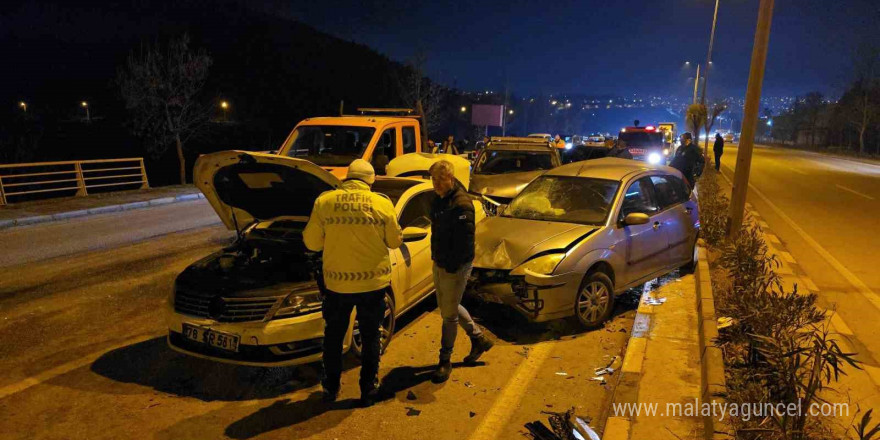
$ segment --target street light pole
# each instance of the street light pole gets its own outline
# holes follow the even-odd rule
[[[85,110],[86,114],[86,122],[89,123],[90,123],[90,115],[89,106],[88,102],[84,101],[81,102],[81,108],[82,106]]]
[[[752,55],[749,79],[745,103],[740,145],[738,151],[728,218],[728,238],[735,239],[741,227],[743,220],[749,177],[752,153],[760,103],[761,92],[764,74],[774,4],[774,0],[760,0],[759,10]]]
[[[711,31],[710,36],[710,41],[707,56],[706,80],[704,81],[701,93],[701,104],[705,105],[706,99],[706,89],[708,80],[709,70],[712,62],[711,58],[714,42],[715,31],[717,22],[717,18],[719,5],[720,0],[716,0]]]
[[[696,75],[694,79],[694,86],[692,103],[695,104],[697,103],[697,94],[700,77],[700,66],[698,63],[696,71]]]

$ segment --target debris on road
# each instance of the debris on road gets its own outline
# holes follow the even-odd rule
[[[606,367],[602,368],[599,368],[595,369],[595,372],[596,376],[602,376],[606,374],[611,375],[613,374],[614,370],[614,368],[610,367]]]
[[[406,399],[411,401],[416,400],[417,400],[417,397],[414,392],[410,390],[410,391],[407,392]]]
[[[421,411],[412,407],[406,407],[404,408],[408,410],[407,411],[406,415],[409,416],[416,416],[420,415]]]
[[[567,373],[563,371],[561,371],[554,373],[558,376],[568,376],[568,374]]]
[[[471,418],[475,417],[476,413],[477,412],[470,411],[469,414],[470,418]]]
[[[465,386],[469,388],[472,388],[476,385],[474,385],[470,382],[464,382],[464,386]]]
[[[736,319],[731,317],[719,317],[717,321],[717,329],[723,329],[731,326],[735,324],[736,323]]]
[[[575,420],[576,424],[575,428],[580,435],[586,440],[601,440],[597,433],[588,425],[589,421],[586,421],[580,417],[576,417]]]
[[[602,385],[604,385],[606,383],[605,378],[604,376],[597,376],[590,379],[593,381],[601,382],[599,383]]]
[[[535,440],[561,440],[555,434],[540,421],[533,421],[525,424],[526,429],[531,433]]]
[[[522,346],[522,351],[516,353],[527,359],[530,348],[531,347],[526,346]]]
[[[651,296],[646,296],[645,300],[642,302],[647,305],[661,305],[665,303],[666,302],[666,298],[664,297],[660,298],[656,298]]]

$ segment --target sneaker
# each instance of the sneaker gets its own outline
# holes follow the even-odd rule
[[[441,360],[438,365],[437,369],[435,371],[432,376],[432,383],[442,383],[448,380],[451,374],[452,369],[452,365],[449,360],[443,361]]]
[[[471,339],[471,350],[469,354],[464,358],[464,362],[468,364],[472,364],[476,362],[482,354],[490,350],[494,345],[494,343],[483,335]]]

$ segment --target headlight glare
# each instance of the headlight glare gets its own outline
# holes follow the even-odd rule
[[[648,162],[652,164],[656,164],[660,163],[661,159],[661,156],[657,153],[650,153],[648,157]]]

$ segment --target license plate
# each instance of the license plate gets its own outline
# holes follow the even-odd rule
[[[239,345],[240,336],[183,323],[183,336],[190,340],[228,351],[237,352]]]

